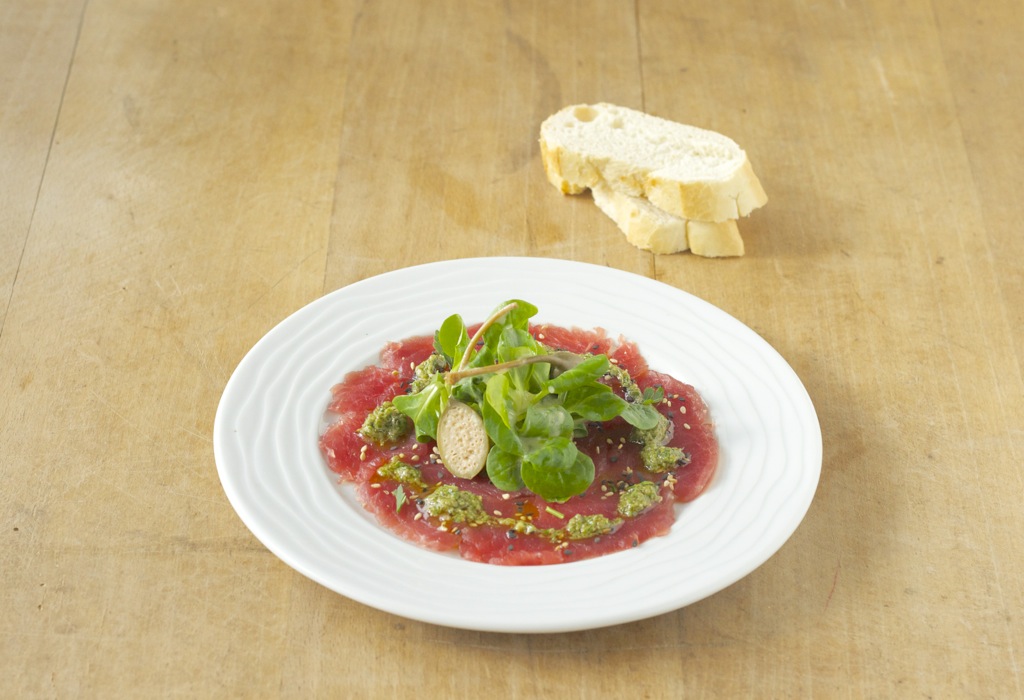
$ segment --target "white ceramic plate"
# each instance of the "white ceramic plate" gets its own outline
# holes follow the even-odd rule
[[[231,504],[256,537],[289,566],[344,596],[401,616],[451,627],[504,632],[558,632],[606,626],[650,617],[691,604],[739,580],[767,560],[792,534],[810,505],[821,472],[822,442],[817,416],[803,385],[787,363],[758,335],[728,314],[691,295],[647,278],[601,266],[541,258],[485,258],[456,260],[403,269],[367,279],[324,296],[285,319],[250,350],[227,383],[214,423],[214,450],[220,478]],[[421,549],[382,529],[327,468],[317,446],[330,388],[348,372],[375,362],[386,341],[432,332],[451,312],[478,321],[506,298],[523,298],[539,306],[538,321],[588,328],[601,327],[637,342],[651,367],[695,386],[708,403],[722,448],[716,480],[701,497],[679,509],[671,533],[630,550],[579,562],[537,567],[498,567]]]

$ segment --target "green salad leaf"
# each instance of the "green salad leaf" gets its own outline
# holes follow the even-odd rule
[[[548,501],[562,502],[585,491],[594,480],[594,461],[578,450],[573,440],[586,435],[588,423],[609,421],[619,416],[639,430],[651,431],[663,419],[654,406],[664,397],[660,390],[640,390],[624,370],[610,363],[608,356],[553,352],[530,334],[528,325],[538,308],[527,302],[515,299],[499,304],[471,338],[464,320],[457,314],[444,319],[434,336],[435,361],[417,367],[418,382],[414,392],[393,398],[393,406],[412,420],[419,440],[436,439],[438,420],[452,398],[472,407],[480,414],[491,446],[486,459],[486,475],[496,487],[506,491],[528,489]],[[629,400],[622,398],[603,380],[608,377],[618,381]]]

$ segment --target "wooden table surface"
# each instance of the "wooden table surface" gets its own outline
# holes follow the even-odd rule
[[[609,2],[6,0],[0,3],[0,672],[5,697],[329,696],[334,697],[1021,697],[1024,692],[1024,381],[1024,243],[1021,221],[1024,8],[1018,1]],[[651,277],[706,299],[755,329],[791,363],[817,406],[825,459],[815,501],[794,536],[754,574],[685,609],[617,627],[554,636],[471,632],[402,619],[338,596],[285,566],[248,531],[225,498],[212,454],[213,417],[226,381],[247,350],[280,320],[325,293],[385,271],[434,260],[495,255],[553,257],[601,264]],[[653,255],[634,249],[586,197],[563,197],[545,181],[536,142],[540,120],[567,104],[611,101],[728,134],[747,150],[771,201],[741,223],[748,254],[735,260]]]

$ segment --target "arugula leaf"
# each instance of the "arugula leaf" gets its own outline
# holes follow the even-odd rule
[[[480,406],[486,432],[494,445],[493,449],[497,448],[512,454],[519,455],[523,454],[524,449],[520,439],[515,430],[506,424],[503,413],[498,410],[488,401],[484,401]]]
[[[440,414],[447,402],[448,393],[442,374],[438,373],[432,377],[426,387],[417,393],[397,396],[392,400],[393,405],[413,421],[415,428],[417,440],[422,441],[436,438],[437,425]]]
[[[501,308],[511,303],[516,303],[516,308],[509,312],[506,317],[506,323],[511,326],[522,330],[528,330],[529,319],[538,313],[538,308],[532,304],[520,299],[510,299],[499,305],[495,308]]]
[[[508,392],[508,377],[502,372],[491,376],[486,382],[485,401],[494,411],[496,415],[506,427],[512,428],[513,423],[510,414],[514,413],[514,408]]]
[[[489,451],[486,463],[486,470],[488,477],[497,488],[506,491],[517,491],[525,488],[521,474],[522,460],[520,456],[505,451],[496,446]]]
[[[577,388],[565,393],[563,401],[565,408],[573,414],[586,421],[606,422],[620,415],[626,405],[626,401],[613,392],[608,385],[596,383]]]
[[[658,404],[663,400],[665,395],[664,389],[661,385],[656,387],[649,387],[643,390],[642,401],[646,404]]]
[[[545,441],[540,447],[527,454],[522,461],[521,474],[524,486],[547,501],[562,502],[585,491],[594,478],[595,468],[592,460],[578,450],[570,438],[559,437]]]
[[[519,431],[521,435],[528,437],[552,438],[557,437],[571,437],[573,432],[574,420],[571,414],[566,408],[555,401],[544,401],[544,402],[532,405],[527,409],[522,426]]]
[[[443,354],[448,362],[449,366],[455,366],[455,363],[461,359],[467,348],[469,341],[467,330],[462,318],[457,314],[453,314],[444,320],[435,335],[434,341],[435,349]]]
[[[574,367],[562,373],[550,381],[549,385],[555,392],[559,393],[595,382],[605,374],[609,365],[609,361],[606,355],[601,354],[588,357]]]
[[[641,430],[648,430],[654,428],[662,418],[660,413],[652,406],[648,404],[640,404],[624,402],[625,406],[622,411],[622,416],[628,423]]]

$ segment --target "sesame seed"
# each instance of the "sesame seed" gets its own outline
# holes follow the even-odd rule
[[[612,364],[619,364],[619,361],[615,358],[610,358],[609,362]]]
[[[606,443],[610,445],[613,444],[613,440],[610,438],[606,438]]]
[[[418,520],[422,519],[422,513],[416,513],[413,519],[418,521]]]
[[[537,336],[537,339],[540,340],[544,340],[545,338],[544,334],[543,333],[539,333]]]
[[[688,423],[684,423],[683,426],[684,428],[688,430],[692,428],[691,427]]]
[[[440,524],[437,528],[438,531],[447,532],[448,530],[446,526],[442,524],[441,526]]]
[[[510,495],[509,493],[503,493],[502,496],[503,500],[509,500],[511,496]]]
[[[370,488],[374,488],[379,489],[382,487],[380,483],[373,483],[369,485],[372,487]]]
[[[600,447],[598,444],[596,447],[596,453],[599,454],[600,454]]]
[[[685,414],[686,414],[687,410],[686,406],[685,405],[681,405],[679,408],[680,413]]]
[[[420,456],[417,454],[416,454],[412,456],[411,461],[416,462],[417,462],[420,460]]]
[[[617,449],[622,450],[624,445],[621,442],[617,447]]]
[[[625,437],[620,437],[619,439],[619,443],[622,444],[626,442],[626,441]]]
[[[492,511],[494,515],[499,517],[502,515],[501,511],[497,510],[494,510]]]

